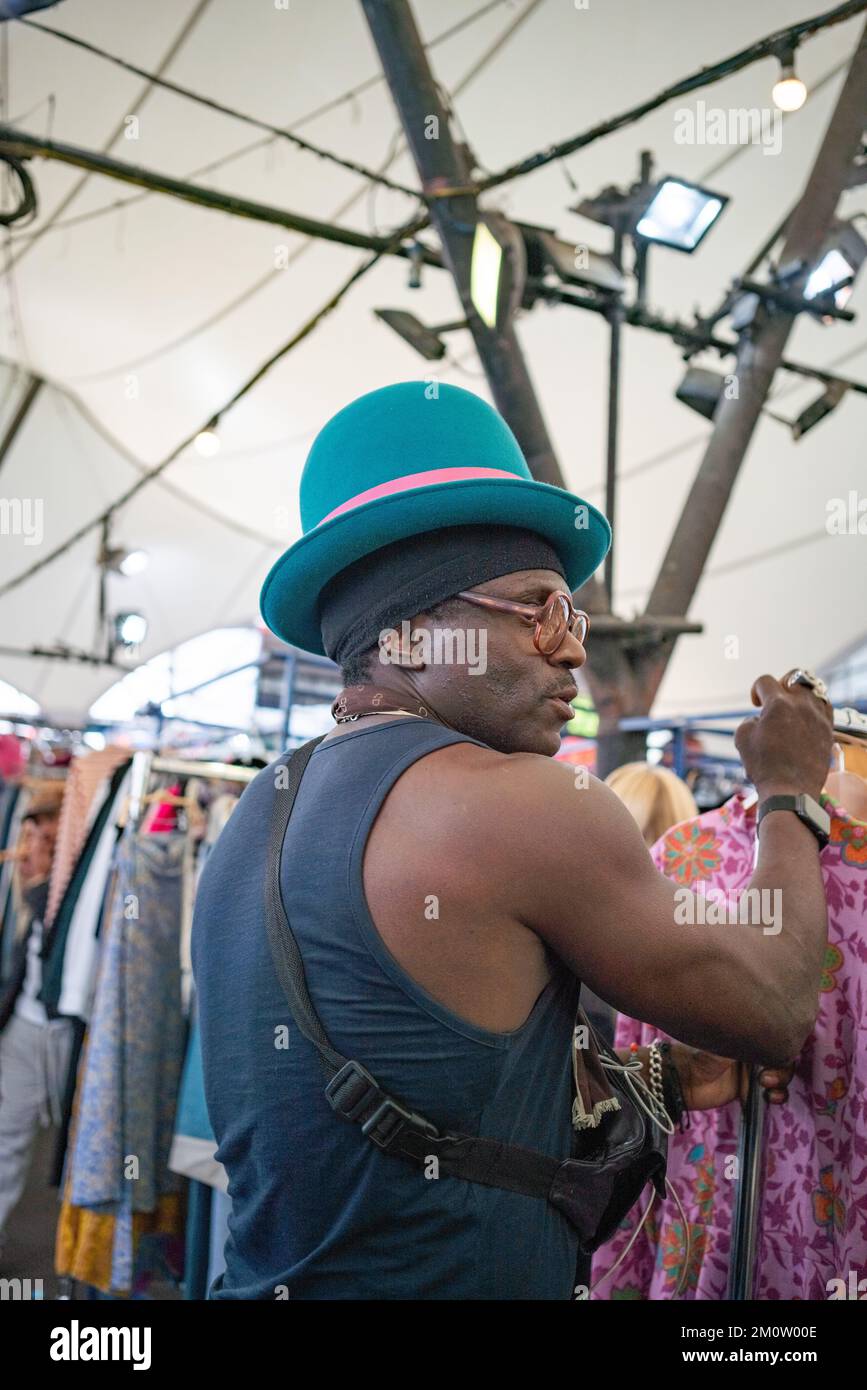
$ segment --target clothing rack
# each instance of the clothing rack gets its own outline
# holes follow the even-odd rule
[[[133,755],[128,815],[133,825],[139,821],[145,791],[152,776],[157,773],[163,773],[207,779],[250,783],[261,769],[212,761],[185,759],[157,755],[150,751],[140,751]]]

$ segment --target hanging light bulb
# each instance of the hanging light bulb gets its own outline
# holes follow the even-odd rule
[[[779,53],[780,65],[780,74],[772,90],[772,97],[777,108],[785,112],[793,112],[802,108],[807,96],[807,88],[803,81],[796,75],[794,63],[794,48],[789,48]]]
[[[217,430],[218,420],[215,418],[202,430],[196,435],[193,442],[195,450],[201,457],[208,458],[215,456],[220,451],[221,443]]]
[[[126,576],[132,576],[143,572],[148,566],[149,558],[146,550],[136,549],[125,552],[118,565],[120,573]]]

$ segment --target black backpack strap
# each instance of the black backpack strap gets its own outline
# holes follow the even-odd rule
[[[495,1140],[440,1131],[421,1115],[410,1110],[382,1089],[368,1071],[356,1061],[348,1061],[326,1088],[326,1094],[333,1109],[344,1118],[360,1125],[366,1137],[383,1150],[425,1167],[433,1157],[437,1160],[439,1173],[530,1196],[547,1198],[563,1160]]]
[[[574,1163],[495,1140],[449,1132],[441,1133],[436,1126],[388,1093],[358,1061],[345,1058],[333,1047],[309,996],[301,953],[285,912],[280,885],[280,858],[286,831],[303,773],[316,746],[322,741],[318,737],[276,764],[277,796],[268,849],[266,907],[268,936],[276,970],[297,1027],[316,1049],[329,1079],[324,1092],[335,1114],[359,1126],[367,1139],[386,1152],[425,1167],[435,1157],[438,1173],[550,1201],[563,1209],[557,1190]]]
[[[314,751],[324,736],[319,736],[279,761],[275,767],[276,790],[275,808],[272,819],[266,870],[266,920],[270,946],[278,978],[289,1003],[293,1018],[300,1031],[316,1048],[329,1079],[344,1066],[347,1059],[333,1048],[309,996],[301,953],[285,913],[280,884],[280,865],[282,849],[288,824],[304,772]]]

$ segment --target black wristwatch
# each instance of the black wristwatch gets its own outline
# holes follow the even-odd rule
[[[783,810],[794,812],[801,821],[815,835],[821,850],[829,843],[831,822],[828,812],[809,795],[803,793],[796,795],[774,795],[767,798],[760,804],[757,817],[757,830],[765,816],[774,811]]]

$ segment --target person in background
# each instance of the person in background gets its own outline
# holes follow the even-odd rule
[[[20,1199],[26,1182],[34,1142],[40,1125],[58,1122],[60,1103],[70,1057],[73,1023],[68,1019],[50,1019],[38,997],[42,984],[43,922],[63,792],[63,782],[48,782],[34,791],[23,819],[16,857],[22,905],[22,918],[9,977],[0,991],[0,1253],[7,1219]]]
[[[636,822],[648,847],[652,847],[660,837],[675,825],[699,814],[692,792],[676,774],[664,767],[644,762],[632,762],[619,767],[609,774],[605,781],[628,809]]]

